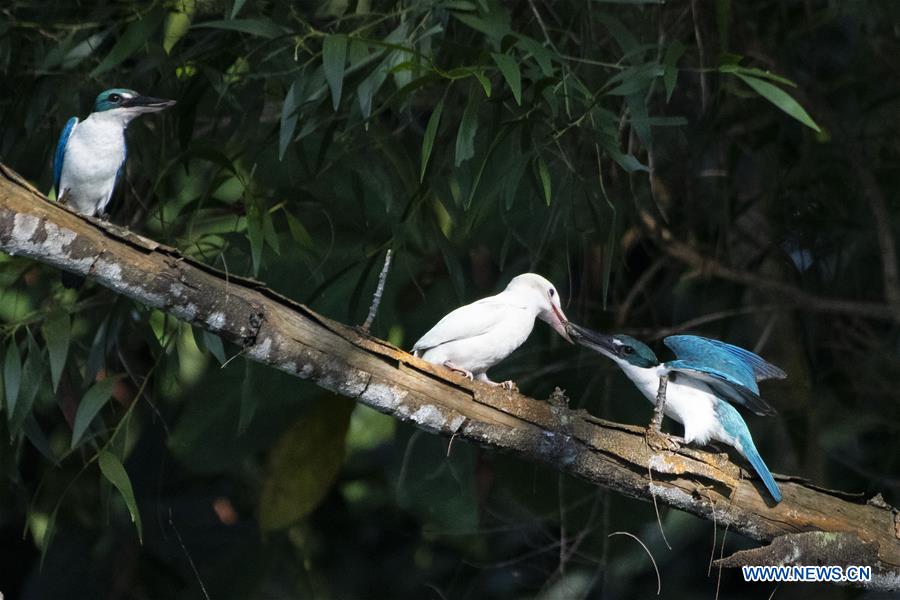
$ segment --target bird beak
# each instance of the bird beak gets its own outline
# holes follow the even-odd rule
[[[615,353],[615,346],[612,342],[612,336],[605,335],[577,325],[567,321],[566,328],[571,337],[578,343],[599,352],[606,354]]]
[[[551,304],[552,313],[552,317],[547,321],[555,331],[565,339],[568,343],[574,343],[568,332],[568,320],[560,309],[555,306],[556,305]]]
[[[127,99],[122,102],[121,107],[131,109],[137,112],[155,112],[163,110],[177,104],[174,100],[163,99],[140,95]]]

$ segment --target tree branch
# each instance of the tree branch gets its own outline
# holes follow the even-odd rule
[[[240,345],[246,357],[305,379],[430,432],[453,436],[513,453],[526,460],[541,461],[570,474],[634,498],[658,502],[712,520],[715,514],[718,522],[764,543],[787,534],[811,531],[840,532],[859,539],[866,550],[857,564],[871,564],[871,547],[878,558],[870,588],[893,589],[900,585],[900,542],[895,510],[880,501],[866,503],[858,496],[822,489],[795,477],[777,476],[784,496],[782,503],[772,506],[760,482],[751,479],[725,455],[684,448],[676,452],[656,453],[644,443],[643,429],[600,420],[587,414],[454,376],[387,343],[329,319],[264,287],[260,282],[229,276],[127,230],[78,215],[48,200],[11,171],[0,164],[0,250],[93,278],[97,283],[144,304],[166,312]]]

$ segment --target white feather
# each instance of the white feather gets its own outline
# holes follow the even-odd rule
[[[92,114],[74,127],[66,145],[60,181],[60,197],[65,196],[66,202],[82,214],[92,215],[103,212],[111,197],[116,184],[118,171],[127,157],[124,132],[128,122],[137,115],[121,108]]]
[[[551,323],[560,320],[552,316],[555,309],[560,313],[558,295],[550,282],[538,275],[526,274],[514,278],[503,292],[456,309],[445,316],[430,330],[416,342],[412,350],[414,354],[434,364],[451,364],[456,368],[463,369],[486,381],[485,372],[508,356],[528,338],[534,326],[535,319],[540,318]]]
[[[684,425],[684,438],[687,443],[696,442],[704,445],[711,439],[721,441],[733,446],[733,440],[722,429],[714,407],[720,401],[709,387],[701,381],[679,374],[676,380],[669,380],[667,384],[665,410],[665,415]],[[661,372],[659,367],[644,368],[632,365],[622,359],[614,358],[624,372],[647,399],[655,406]]]

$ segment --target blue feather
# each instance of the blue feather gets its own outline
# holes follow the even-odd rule
[[[681,346],[686,338],[688,344],[707,344],[725,352],[750,367],[757,381],[774,378],[783,379],[787,377],[784,371],[768,362],[756,354],[745,349],[722,341],[703,337],[682,335],[683,336],[669,336],[664,342],[680,356],[679,352],[673,344]],[[672,339],[672,345],[668,341]]]
[[[60,136],[54,156],[54,186],[56,189],[56,198],[60,199],[63,191],[59,189],[66,148],[69,138],[74,128],[79,121],[77,117],[71,117],[67,122]]]
[[[754,444],[746,423],[735,408],[726,402],[719,401],[715,407],[719,421],[726,433],[734,439],[734,446],[750,463],[776,502],[780,502],[782,498],[780,490],[765,463],[759,454]]]

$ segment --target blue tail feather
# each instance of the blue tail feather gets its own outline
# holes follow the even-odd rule
[[[730,439],[732,444],[751,464],[776,502],[780,502],[782,498],[781,493],[768,468],[756,449],[746,423],[735,408],[726,401],[718,400],[715,406],[715,410],[721,426]]]
[[[738,449],[751,464],[772,496],[776,503],[781,502],[782,496],[778,486],[762,458],[757,451],[752,441],[748,438],[746,441],[742,441]]]

